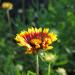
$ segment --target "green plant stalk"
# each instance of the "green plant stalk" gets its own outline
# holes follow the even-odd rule
[[[22,15],[23,19],[23,24],[25,24],[25,15],[26,17],[25,12],[25,0],[22,0],[22,4],[23,16]]]
[[[50,70],[51,66],[49,61],[48,68],[48,75],[50,75],[50,72],[51,68]]]
[[[36,75],[39,75],[39,62],[38,53],[36,56]]]
[[[9,10],[6,10],[7,17],[8,19],[9,30],[11,33],[11,20],[9,12]]]

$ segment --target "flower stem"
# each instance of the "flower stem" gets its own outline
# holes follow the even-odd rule
[[[25,24],[25,15],[26,17],[25,12],[25,0],[22,0],[22,4],[23,16],[22,15],[23,20],[23,24]]]
[[[36,56],[36,75],[39,75],[39,62],[38,53]]]
[[[6,11],[6,12],[8,20],[9,28],[10,33],[11,31],[11,20],[9,12],[9,10]]]
[[[50,75],[50,68],[51,66],[49,62],[48,67],[48,75]]]

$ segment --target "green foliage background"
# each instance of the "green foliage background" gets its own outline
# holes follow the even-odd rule
[[[54,45],[54,49],[52,51],[48,51],[51,52],[57,55],[58,56],[57,61],[55,61],[52,65],[51,75],[59,75],[56,73],[56,69],[59,67],[65,68],[68,74],[69,75],[69,73],[73,73],[71,74],[75,75],[75,57],[74,59],[75,55],[75,0],[49,0],[48,4],[48,8],[43,8],[45,7],[41,6],[40,9],[38,7],[34,1],[35,0],[33,0],[34,4],[34,5],[37,9],[36,12],[32,6],[27,10],[28,15],[27,13],[27,16],[29,21],[29,25],[24,25],[20,18],[19,13],[16,17],[15,25],[15,29],[12,29],[12,27],[11,27],[12,31],[10,33],[9,28],[10,28],[7,21],[6,21],[4,17],[6,13],[6,11],[2,9],[0,9],[0,75],[27,75],[25,74],[30,75],[35,75],[35,56],[33,55],[25,55],[24,52],[24,48],[18,46],[14,40],[15,37],[17,32],[19,32],[24,29],[28,29],[26,28],[31,27],[35,24],[33,24],[34,14],[37,14],[38,16],[38,21],[39,27],[43,27],[41,26],[47,27],[51,30],[49,31],[55,31],[58,35],[58,40],[57,42],[52,45]],[[47,69],[48,63],[44,62],[43,63],[41,59],[40,60],[40,75],[45,75],[43,74],[47,75]],[[18,64],[22,66],[24,68],[21,71],[16,67]]]

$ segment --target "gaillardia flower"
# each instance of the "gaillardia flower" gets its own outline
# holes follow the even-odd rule
[[[20,46],[24,46],[27,50],[26,49],[26,53],[30,54],[34,54],[41,50],[45,50],[43,51],[49,50],[53,48],[52,43],[57,40],[57,36],[54,32],[50,32],[49,34],[49,29],[47,28],[41,29],[43,28],[37,28],[39,29],[35,28],[31,27],[33,28],[28,28],[28,30],[26,31],[21,31],[21,33],[17,34],[15,39],[18,43]]]
[[[2,4],[2,8],[9,10],[11,10],[13,8],[13,4],[10,2],[3,2]]]

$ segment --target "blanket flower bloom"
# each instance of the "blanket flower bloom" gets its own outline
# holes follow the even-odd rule
[[[33,28],[28,28],[28,30],[26,31],[21,31],[21,33],[17,34],[15,39],[21,47],[22,46],[23,46],[28,49],[26,51],[25,53],[30,54],[34,54],[40,51],[41,50],[45,50],[43,51],[49,50],[53,48],[52,43],[57,40],[57,36],[54,32],[50,32],[49,34],[49,29],[47,28],[41,29],[43,28],[37,28],[39,29],[35,28],[31,27]]]
[[[13,8],[13,4],[10,2],[3,2],[2,4],[2,8],[10,10]]]

